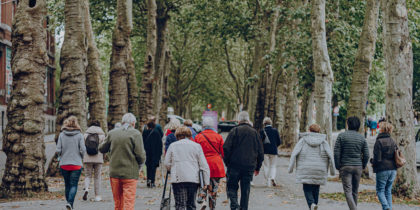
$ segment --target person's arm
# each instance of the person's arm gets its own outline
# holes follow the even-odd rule
[[[276,145],[277,147],[281,145],[282,142],[281,141],[280,135],[277,129],[273,130],[275,131],[276,139]]]
[[[168,171],[172,170],[171,169],[171,167],[173,159],[173,155],[172,148],[169,148],[167,151],[164,162],[164,164]]]
[[[362,161],[363,165],[363,170],[366,167],[369,160],[369,151],[368,144],[366,140],[364,140],[363,149],[363,161],[362,159],[363,163]]]
[[[86,150],[84,135],[83,134],[80,134],[79,145],[79,151],[82,158],[83,158],[84,154],[85,156]]]
[[[259,172],[261,168],[262,164],[264,160],[264,151],[262,142],[260,137],[257,132],[256,138],[257,136],[257,164],[256,169],[255,171]]]
[[[334,156],[335,168],[338,170],[340,170],[341,166],[341,140],[342,142],[341,137],[341,136],[340,134],[337,138],[337,140],[334,147]]]
[[[134,146],[133,150],[135,155],[136,160],[139,166],[143,164],[145,162],[146,158],[143,141],[142,136],[140,134],[136,134],[133,140]]]
[[[99,150],[102,153],[108,153],[110,149],[111,144],[111,140],[110,135],[109,133],[108,135],[105,139],[105,140],[101,145],[100,143]]]
[[[224,158],[225,154],[224,156],[223,144],[224,145],[223,137],[219,135],[220,139],[219,148],[219,150],[221,153],[222,158]]]
[[[233,128],[235,129],[232,129],[223,145],[224,159],[224,161],[226,166],[229,167],[231,155],[233,144],[233,142],[236,137],[235,133],[236,133],[237,128]]]
[[[378,165],[382,160],[382,147],[379,141],[376,141],[374,145],[373,155],[373,159],[372,163],[374,167]]]
[[[200,145],[198,148],[197,146],[197,155],[200,171],[201,169],[204,173],[203,172],[204,178],[204,183],[206,186],[210,184],[210,169],[208,165],[207,161],[205,157],[202,149]]]
[[[335,174],[334,159],[333,154],[329,145],[327,141],[324,141],[323,146],[326,152],[327,152],[328,158],[328,162],[329,160],[328,164],[330,172],[331,177],[332,176],[335,176]]]
[[[61,156],[62,152],[62,144],[61,133],[58,138],[56,149],[56,152],[59,157]]]
[[[295,165],[297,156],[299,155],[303,146],[302,140],[299,140],[295,147],[294,148],[291,155],[288,168],[288,173],[293,173],[293,172]]]

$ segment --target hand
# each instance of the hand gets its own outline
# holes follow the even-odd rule
[[[254,175],[257,176],[259,175],[259,171],[254,171]]]

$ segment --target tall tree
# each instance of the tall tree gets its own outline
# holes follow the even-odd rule
[[[85,24],[87,43],[87,54],[88,64],[86,70],[86,82],[87,96],[89,105],[88,109],[89,115],[88,121],[98,120],[103,130],[106,131],[107,129],[106,109],[105,100],[105,94],[102,81],[102,72],[99,65],[99,52],[95,42],[94,35],[92,28],[91,19],[89,9],[89,0],[84,0],[85,6]]]
[[[316,105],[316,122],[321,126],[321,132],[327,134],[327,139],[331,145],[332,128],[331,113],[332,86],[333,82],[333,73],[331,68],[326,39],[325,18],[325,0],[312,0],[311,21],[312,25],[311,29],[312,37],[313,58],[314,64],[313,66],[315,74],[314,96]]]
[[[384,13],[384,42],[385,66],[387,74],[386,108],[387,120],[395,127],[392,136],[399,148],[407,159],[407,163],[403,167],[398,170],[395,186],[395,191],[399,196],[414,197],[419,192],[419,188],[417,180],[416,158],[413,121],[412,96],[413,64],[413,56],[411,40],[409,34],[407,10],[405,0],[382,0],[382,6]]]
[[[134,65],[132,61],[130,36],[132,29],[132,0],[117,0],[117,19],[112,38],[112,46],[111,63],[109,79],[109,96],[108,119],[108,128],[113,128],[116,122],[120,122],[123,115],[129,111],[129,106],[135,106],[135,102],[132,97],[129,101],[129,92],[134,95],[135,93],[132,88],[136,88],[137,86],[132,84],[135,78],[133,78]]]
[[[87,128],[86,115],[86,70],[88,62],[87,61],[87,49],[85,21],[85,0],[66,0],[64,12],[65,20],[65,34],[63,44],[61,49],[60,60],[61,69],[59,93],[59,101],[57,113],[55,142],[57,142],[61,127],[65,119],[71,116],[76,116],[83,130]],[[55,156],[51,162],[47,174],[50,176],[58,175],[58,165],[57,156]]]
[[[358,50],[355,61],[350,92],[350,98],[348,104],[347,117],[354,116],[359,118],[361,122],[361,125],[364,125],[366,114],[366,103],[368,99],[368,86],[370,72],[372,68],[372,64],[374,59],[375,49],[376,45],[378,20],[379,16],[379,10],[380,0],[368,0],[365,15],[363,27],[361,37],[360,37]],[[364,126],[361,126],[359,130],[360,133],[364,134]]]
[[[13,75],[13,88],[10,101],[7,108],[8,122],[4,135],[3,146],[3,150],[7,156],[4,175],[1,187],[1,192],[2,196],[14,196],[34,192],[47,191],[48,187],[45,180],[45,171],[44,166],[46,161],[44,139],[44,94],[46,90],[44,88],[44,82],[46,78],[46,68],[48,61],[46,45],[46,38],[47,34],[44,25],[47,12],[45,0],[31,1],[33,0],[18,1],[13,25],[12,36],[12,43],[13,47],[11,64]]]
[[[157,44],[157,22],[156,24],[157,9],[156,0],[147,0],[147,14],[148,19],[147,22],[147,47],[144,65],[144,68],[142,72],[142,84],[140,92],[141,93],[140,98],[140,123],[141,125],[145,124],[149,115],[153,115],[154,108],[155,104],[153,104],[153,97],[155,69],[155,60]]]

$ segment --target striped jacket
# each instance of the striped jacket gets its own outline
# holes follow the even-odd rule
[[[334,149],[334,154],[335,166],[337,170],[344,166],[361,166],[365,168],[368,162],[369,158],[369,151],[367,142],[361,134],[356,131],[349,130],[340,134],[337,138]]]

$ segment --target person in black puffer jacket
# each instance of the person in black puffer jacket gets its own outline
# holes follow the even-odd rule
[[[391,137],[393,127],[390,123],[386,122],[381,122],[380,127],[380,132],[375,143],[373,152],[374,156],[371,160],[372,165],[373,169],[376,174],[376,189],[378,198],[381,203],[384,210],[392,209],[392,194],[391,194],[393,182],[394,182],[396,175],[397,168],[394,157],[397,146],[395,142]]]

